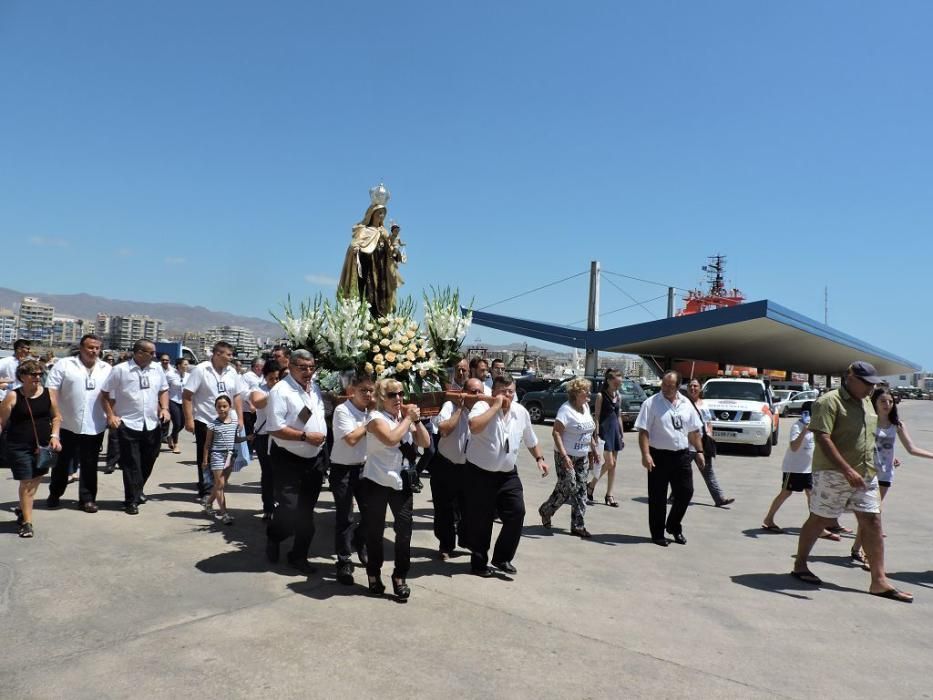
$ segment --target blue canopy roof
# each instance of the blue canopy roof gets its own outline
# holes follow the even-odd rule
[[[763,300],[704,312],[605,330],[591,331],[566,326],[538,322],[479,311],[473,313],[473,322],[479,325],[571,347],[658,357],[706,361],[819,374],[841,374],[851,362],[859,359],[871,362],[882,375],[909,373],[921,370],[919,365],[767,300]]]

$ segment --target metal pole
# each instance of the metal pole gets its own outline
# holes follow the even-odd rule
[[[598,331],[599,306],[600,261],[591,261],[588,311],[587,320],[587,331]],[[598,359],[598,351],[595,347],[591,347],[588,340],[586,347],[585,364],[585,376],[595,376],[597,371]]]
[[[675,287],[668,287],[667,313],[667,318],[672,318],[674,315],[674,297]]]

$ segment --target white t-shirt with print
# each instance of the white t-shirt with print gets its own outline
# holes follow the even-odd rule
[[[558,410],[555,420],[560,421],[564,428],[562,439],[565,452],[572,457],[586,456],[592,448],[592,437],[595,430],[595,424],[592,418],[588,404],[584,404],[582,412],[573,408],[570,402],[565,402]]]

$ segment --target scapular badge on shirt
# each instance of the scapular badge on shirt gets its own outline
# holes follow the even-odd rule
[[[85,386],[86,390],[94,390],[96,387],[95,380],[90,376],[86,376]]]
[[[298,413],[298,418],[302,423],[306,423],[312,415],[312,411],[306,406]]]
[[[225,382],[218,379],[217,384],[217,391],[222,394],[227,392],[226,391]]]
[[[683,423],[682,418],[678,415],[672,414],[671,418],[672,420],[672,424],[675,430],[681,431],[683,428]]]
[[[150,388],[150,384],[149,377],[143,374],[139,374],[139,387],[141,390]]]

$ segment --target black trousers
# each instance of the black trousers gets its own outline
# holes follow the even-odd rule
[[[268,453],[269,443],[269,434],[255,435],[253,446],[260,464],[261,476],[261,495],[264,513],[272,513],[275,508],[274,483],[274,467],[271,457]]]
[[[77,456],[80,470],[79,500],[82,504],[95,501],[97,494],[97,465],[104,432],[94,435],[77,434],[61,428],[60,435],[62,448],[55,466],[52,470],[49,489],[49,498],[58,499],[65,493],[68,483],[68,467]]]
[[[494,519],[498,514],[502,525],[493,553],[493,562],[511,562],[516,553],[520,539],[525,513],[522,483],[516,470],[509,472],[489,472],[467,461],[464,476],[464,488],[466,499],[467,525],[469,529],[469,545],[472,552],[471,565],[474,570],[484,569],[488,564],[488,552],[491,540]]]
[[[458,534],[462,546],[466,543],[464,514],[466,509],[463,488],[463,473],[466,465],[453,463],[439,452],[435,456],[431,465],[431,474],[430,485],[434,510],[434,534],[438,541],[440,551],[449,553],[454,551]]]
[[[118,432],[119,431],[107,428],[107,442],[106,463],[107,467],[112,469],[118,465],[120,454]]]
[[[211,492],[213,485],[213,480],[209,470],[204,470],[199,467],[204,462],[204,449],[206,442],[207,428],[207,424],[195,419],[196,464],[198,497],[202,498]]]
[[[126,505],[134,504],[138,505],[146,483],[152,473],[153,467],[161,448],[162,426],[158,425],[150,430],[132,430],[121,424],[117,431],[120,451],[120,467],[122,471],[125,495],[124,500]]]
[[[687,450],[673,451],[650,448],[650,453],[655,465],[654,469],[648,472],[649,524],[652,539],[663,539],[665,529],[672,534],[680,534],[682,530],[682,521],[693,494],[692,467],[691,453]],[[667,498],[669,485],[673,498],[670,513],[667,513]]]
[[[361,510],[364,514],[364,523],[368,553],[367,574],[371,576],[379,576],[384,561],[383,538],[386,522],[387,505],[393,513],[395,538],[394,549],[394,570],[392,576],[405,579],[410,569],[410,549],[413,515],[413,493],[405,488],[398,490],[383,486],[363,477],[359,484]]]
[[[177,445],[179,435],[184,428],[184,416],[182,404],[173,401],[169,401],[169,411],[171,419],[171,431],[170,436],[173,443]]]
[[[358,525],[353,519],[353,500],[355,496],[360,500],[358,493],[361,473],[363,465],[343,465],[331,462],[328,479],[334,502],[336,515],[335,530],[335,552],[339,563],[349,561],[351,557],[351,546],[359,550],[365,546],[365,525],[362,519]],[[363,510],[361,505],[361,516]]]
[[[271,455],[274,472],[274,490],[277,503],[267,533],[269,539],[280,542],[290,537],[294,537],[290,556],[297,559],[307,558],[315,531],[314,518],[314,509],[320,494],[326,457],[323,450],[314,458],[301,457],[281,448],[273,443]]]

